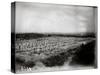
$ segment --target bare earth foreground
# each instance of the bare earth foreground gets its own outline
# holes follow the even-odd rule
[[[17,39],[15,44],[16,56],[15,54],[16,60],[16,72],[18,73],[33,72],[48,71],[65,70],[82,69],[96,68],[95,67],[95,38],[91,37],[83,37],[85,38],[79,37],[64,37],[56,36],[52,36],[50,37],[45,37],[29,39],[23,39],[21,40]]]

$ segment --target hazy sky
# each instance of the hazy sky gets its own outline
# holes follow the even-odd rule
[[[72,6],[64,5],[52,4],[48,4],[32,3],[31,3],[20,2],[16,3],[16,32],[20,33],[21,32],[25,32],[29,33],[30,32],[35,32],[42,33],[40,32],[49,33],[53,33],[51,32],[60,33],[79,33],[90,32],[94,32],[95,30],[95,11],[93,7]]]

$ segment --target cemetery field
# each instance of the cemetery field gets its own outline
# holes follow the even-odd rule
[[[44,37],[29,39],[16,39],[15,48],[16,52],[15,56],[16,66],[16,70],[18,71],[23,70],[23,71],[27,69],[29,69],[29,70],[34,72],[34,71],[44,67],[48,67],[50,68],[54,67],[59,66],[61,67],[65,65],[65,63],[68,65],[72,66],[75,65],[90,66],[94,66],[95,62],[95,51],[94,53],[95,49],[95,38],[91,37],[68,37],[52,36],[50,37]]]

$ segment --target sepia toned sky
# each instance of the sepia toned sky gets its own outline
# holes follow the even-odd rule
[[[95,19],[96,17],[95,8],[91,7],[81,6],[73,6],[67,5],[49,4],[33,3],[18,2],[17,4],[16,2],[16,32],[19,33],[28,33],[32,32],[45,33],[54,33],[52,32],[57,33],[82,33],[91,32],[95,32],[95,26],[96,22]]]

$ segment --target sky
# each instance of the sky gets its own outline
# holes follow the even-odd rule
[[[15,21],[16,20],[15,24],[16,28],[15,26],[16,30],[15,28],[16,33],[33,33],[31,32],[36,33],[34,32],[39,33],[80,33],[95,32],[96,20],[96,11],[94,7],[78,6],[67,5],[55,4],[36,3],[21,2],[17,2],[16,5],[16,17]]]

